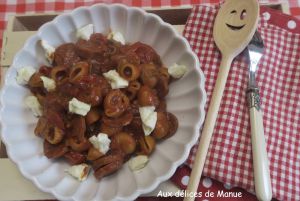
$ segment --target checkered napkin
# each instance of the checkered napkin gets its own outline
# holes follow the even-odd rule
[[[265,47],[265,52],[259,64],[257,75],[257,80],[262,101],[262,108],[264,128],[268,155],[270,162],[270,168],[273,196],[280,200],[300,200],[300,30],[300,23],[294,18],[262,7],[260,20],[258,29],[264,41]],[[204,175],[218,180],[229,185],[241,187],[249,191],[254,192],[250,127],[249,113],[246,102],[246,91],[248,79],[248,67],[246,55],[244,51],[232,63],[222,100],[215,128],[204,169]],[[213,26],[218,7],[195,6],[192,10],[184,31],[184,35],[199,58],[201,68],[206,78],[206,89],[208,98],[207,109],[212,93],[221,59],[221,55],[213,41]],[[187,164],[192,167],[196,151],[196,145],[191,152]]]

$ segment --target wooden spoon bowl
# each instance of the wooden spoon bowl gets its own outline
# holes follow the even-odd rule
[[[222,6],[216,17],[214,25],[213,34],[214,40],[219,49],[224,57],[224,55],[230,56],[231,58],[235,57],[243,51],[249,43],[253,36],[255,32],[257,26],[259,13],[259,5],[256,0],[227,0]]]

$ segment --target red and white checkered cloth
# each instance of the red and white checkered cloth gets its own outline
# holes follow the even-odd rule
[[[272,184],[273,196],[280,200],[300,200],[300,23],[294,18],[263,8],[259,25],[259,29],[265,45],[265,52],[259,64],[257,79],[262,101],[263,120],[268,154],[270,161],[270,168]],[[219,112],[215,128],[204,169],[204,175],[234,186],[238,186],[253,192],[254,191],[249,114],[247,106],[245,93],[248,79],[248,67],[246,54],[241,54],[232,63]],[[199,58],[200,64],[206,78],[206,89],[209,103],[221,60],[221,56],[213,40],[213,23],[218,9],[214,7],[197,6],[193,8],[192,12],[185,27],[184,34]],[[187,163],[192,166],[196,150],[196,146],[191,152],[189,159]]]
[[[2,42],[3,32],[5,29],[8,18],[9,15],[22,14],[30,14],[50,12],[63,12],[70,11],[78,7],[83,6],[90,6],[97,3],[108,3],[106,4],[118,3],[125,4],[129,6],[142,7],[166,7],[175,6],[196,5],[202,3],[211,4],[218,3],[222,0],[65,0],[4,0],[0,0],[0,50],[2,46]],[[279,2],[283,0],[266,0],[268,1]]]
[[[88,6],[92,5],[96,3],[120,3],[125,4],[129,6],[144,7],[158,7],[181,6],[203,4],[215,4],[220,2],[224,0],[66,0],[68,1],[60,0],[0,0],[0,48],[1,50],[3,33],[5,29],[8,18],[9,15],[22,14],[29,14],[49,12],[60,12],[69,11],[74,9],[80,6]],[[300,19],[300,0],[258,0],[262,3],[280,3],[285,2],[290,7],[290,11],[291,15],[298,16]]]

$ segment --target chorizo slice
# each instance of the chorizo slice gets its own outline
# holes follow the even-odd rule
[[[98,121],[101,117],[101,113],[99,108],[95,107],[93,107],[87,114],[85,118],[86,124],[89,125],[90,125]]]
[[[83,152],[87,150],[92,146],[90,142],[85,138],[80,139],[72,137],[70,138],[68,138],[66,142],[68,146],[70,146],[72,150],[79,152]]]
[[[123,159],[123,153],[122,153],[119,151],[114,151],[109,154],[99,158],[99,159],[93,161],[92,163],[92,167],[95,171],[96,170],[105,166],[109,164],[113,163],[117,161],[121,161],[122,163]]]
[[[166,97],[169,92],[169,84],[167,79],[163,77],[160,77],[158,80],[156,87],[157,94],[159,98],[164,99],[162,98]]]
[[[100,158],[94,161],[93,162],[92,166],[95,172],[94,173],[95,177],[100,180],[102,178],[115,172],[122,167],[122,165],[124,161],[124,156],[122,152],[118,151],[114,151],[108,155]]]
[[[134,116],[133,119],[129,125],[125,127],[127,131],[131,132],[132,134],[133,132],[134,137],[138,140],[139,138],[144,136],[144,133],[142,124],[142,120],[141,120],[140,116]]]
[[[94,43],[90,40],[88,41],[81,39],[79,39],[76,44],[76,52],[81,58],[85,59],[89,59],[97,57],[101,57],[104,52],[105,52],[106,48],[106,47],[98,45]]]
[[[45,115],[48,121],[48,123],[63,130],[65,129],[64,120],[63,122],[62,115],[59,114],[59,112],[52,110],[47,110],[46,114]]]
[[[145,85],[141,87],[138,93],[138,101],[139,105],[143,107],[144,106],[153,106],[157,107],[159,104],[159,100],[153,89]]]
[[[103,157],[103,152],[102,154],[99,150],[92,146],[92,147],[89,148],[87,156],[87,160],[88,160],[92,161],[97,159],[101,157],[102,155]]]
[[[67,152],[68,152],[68,147],[63,143],[57,144],[55,145],[51,144],[46,140],[44,140],[43,146],[44,150],[44,154],[47,158],[51,159],[58,158],[62,156]]]
[[[103,178],[103,177],[114,173],[122,167],[123,162],[121,161],[116,161],[113,163],[107,164],[107,165],[103,167],[98,169],[94,172],[94,176],[99,180]]]
[[[140,153],[140,154],[149,155],[153,152],[156,146],[156,144],[155,140],[152,136],[148,135],[150,136],[145,136],[139,139]]]
[[[173,114],[169,112],[167,114],[167,118],[169,122],[169,129],[170,127],[169,134],[165,137],[168,138],[174,135],[176,132],[178,128],[178,123],[179,125],[177,117]]]
[[[153,137],[157,140],[159,140],[163,138],[168,135],[169,135],[170,127],[170,125],[169,120],[166,113],[162,112],[157,112],[157,120],[155,128],[152,134]]]
[[[84,138],[86,130],[86,125],[85,118],[81,116],[77,115],[71,120],[71,136],[80,140]]]
[[[102,121],[100,128],[100,132],[103,133],[107,134],[109,137],[114,135],[121,131],[122,130],[122,126],[117,126],[115,127],[111,125],[108,125],[103,122]]]
[[[64,153],[64,158],[66,158],[67,162],[71,165],[75,165],[80,164],[86,161],[86,159],[85,155],[82,154],[74,151],[71,151],[67,152],[65,155]]]
[[[158,81],[158,71],[155,65],[153,64],[144,64],[140,65],[141,69],[141,79],[143,84],[151,88],[154,88],[156,85]]]
[[[110,118],[106,116],[103,116],[102,120],[104,124],[105,124],[112,127],[122,127],[130,124],[133,118],[133,114],[131,112],[127,112],[125,113],[121,116],[116,118]]]
[[[111,146],[112,149],[119,149],[126,154],[130,154],[134,152],[136,148],[136,142],[134,138],[132,133],[125,132],[121,132],[119,133],[113,137],[112,143]]]
[[[55,49],[54,58],[55,64],[60,66],[69,67],[73,66],[73,64],[81,60],[80,59],[80,58],[76,52],[76,49],[75,44],[71,43],[68,43],[61,45]]]

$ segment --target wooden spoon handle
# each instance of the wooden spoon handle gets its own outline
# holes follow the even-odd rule
[[[214,128],[216,121],[222,97],[230,67],[232,60],[232,58],[224,55],[221,62],[218,75],[212,96],[204,125],[199,144],[192,170],[187,188],[187,195],[183,201],[191,201],[195,199],[194,193],[197,192],[198,185],[200,180],[204,165],[206,157],[209,147]]]

